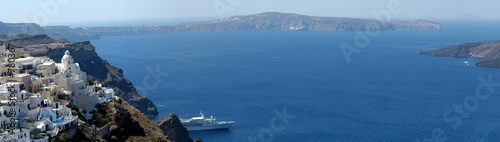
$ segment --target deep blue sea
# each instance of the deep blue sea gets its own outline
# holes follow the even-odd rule
[[[277,142],[302,141],[314,142],[333,141],[420,141],[433,138],[451,141],[500,141],[500,87],[478,89],[480,94],[485,94],[491,90],[491,95],[481,99],[475,96],[477,87],[481,85],[480,77],[500,82],[500,69],[481,68],[473,66],[478,59],[460,59],[420,55],[419,52],[470,42],[500,40],[500,23],[471,23],[447,22],[445,30],[435,31],[387,31],[369,38],[370,42],[358,52],[351,55],[348,63],[339,45],[343,42],[353,45],[357,32],[306,32],[260,31],[204,32],[191,32],[103,37],[102,39],[91,41],[100,56],[112,64],[123,69],[125,74],[144,95],[154,101],[161,115],[151,118],[157,121],[172,112],[183,118],[197,116],[201,110],[207,115],[212,115],[219,120],[233,120],[238,122],[228,130],[189,132],[193,139],[200,137],[206,142],[271,141]],[[471,65],[466,65],[463,61],[469,61]]]

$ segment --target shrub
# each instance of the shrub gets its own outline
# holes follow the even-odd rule
[[[87,79],[87,83],[89,86],[94,85],[94,80],[92,78],[88,77]]]
[[[111,135],[111,141],[114,142],[119,142],[118,138],[117,137],[113,135],[112,137]]]
[[[116,133],[118,130],[118,126],[116,125],[112,125],[110,128],[110,133]]]
[[[68,137],[66,133],[64,133],[60,134],[60,135],[56,137],[55,142],[69,142],[69,141]]]

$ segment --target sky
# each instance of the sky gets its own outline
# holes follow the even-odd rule
[[[294,13],[315,16],[364,18],[374,19],[378,18],[372,13],[378,13],[389,12],[392,19],[419,19],[423,18],[432,19],[450,19],[461,17],[488,19],[500,19],[500,1],[496,0],[379,0],[292,0],[10,0],[1,2],[0,15],[0,21],[10,23],[36,23],[42,25],[79,25],[92,24],[92,26],[110,26],[105,23],[116,23],[143,24],[148,22],[158,24],[174,24],[177,22],[187,22],[201,20],[207,20],[223,18],[236,15],[245,15],[266,12],[275,12]]]

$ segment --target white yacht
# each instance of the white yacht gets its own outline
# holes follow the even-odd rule
[[[228,129],[231,125],[235,123],[235,121],[216,121],[216,119],[212,116],[209,117],[211,118],[205,118],[203,112],[200,112],[200,116],[198,117],[193,117],[189,119],[181,119],[181,122],[183,125],[189,131],[194,131],[209,130],[224,129]]]

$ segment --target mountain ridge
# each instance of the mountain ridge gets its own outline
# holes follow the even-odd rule
[[[199,22],[182,23],[175,26],[175,29],[179,31],[210,31],[233,30],[274,30],[297,31],[346,31],[369,30],[384,30],[382,31],[391,30],[407,29],[426,30],[441,30],[444,26],[438,23],[425,20],[405,21],[396,21],[384,22],[370,19],[339,17],[330,17],[310,16],[293,13],[266,12],[250,15],[233,16],[228,18],[209,21]],[[414,24],[418,24],[421,26],[407,26],[413,23]],[[398,26],[400,25],[407,25],[406,27]]]
[[[0,35],[14,35],[23,33],[28,34],[45,34],[55,39],[67,39],[71,41],[80,41],[85,40],[98,39],[103,36],[139,34],[178,32],[201,31],[224,31],[247,30],[272,30],[295,31],[347,31],[370,30],[379,30],[383,31],[392,30],[440,30],[445,27],[441,24],[436,22],[425,20],[401,21],[390,21],[386,22],[369,19],[341,17],[326,17],[302,15],[294,13],[266,12],[249,15],[234,16],[227,18],[208,21],[182,23],[174,25],[142,26],[131,26],[95,27],[82,27],[72,28],[68,26],[42,26],[32,23],[6,23],[0,22]]]

